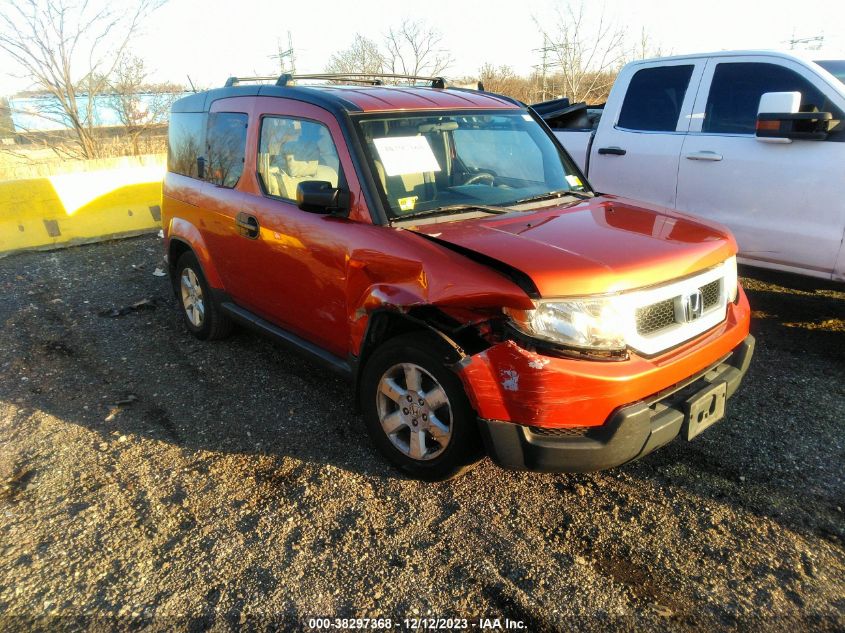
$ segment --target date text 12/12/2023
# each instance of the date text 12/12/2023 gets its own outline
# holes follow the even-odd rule
[[[346,618],[310,617],[304,622],[309,630],[387,630],[396,629],[412,631],[443,630],[516,630],[526,630],[526,624],[520,620],[513,620],[509,618],[487,617],[473,618],[437,618],[433,617],[393,618]]]

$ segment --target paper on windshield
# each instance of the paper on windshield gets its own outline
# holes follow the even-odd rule
[[[440,168],[426,137],[422,136],[407,136],[403,137],[395,137],[375,138],[374,142],[387,176],[396,176],[406,174],[429,172],[439,172]]]

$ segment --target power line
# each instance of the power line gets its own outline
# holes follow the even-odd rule
[[[790,50],[794,50],[797,45],[805,45],[808,50],[818,50],[822,47],[824,40],[824,34],[809,37],[799,38],[795,38],[795,32],[793,29],[793,34],[791,39],[785,41],[789,46]]]

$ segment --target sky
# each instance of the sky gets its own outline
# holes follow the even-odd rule
[[[553,29],[557,8],[566,6],[565,2],[550,0],[487,0],[482,2],[453,0],[380,1],[374,0],[332,1],[244,0],[170,0],[145,22],[142,34],[133,42],[133,52],[145,60],[154,80],[187,83],[188,74],[198,87],[218,87],[229,75],[277,74],[279,63],[270,57],[277,52],[279,41],[286,49],[288,30],[292,36],[298,72],[322,72],[331,54],[349,46],[356,31],[379,42],[386,31],[406,19],[423,20],[443,32],[443,46],[451,52],[455,62],[444,74],[448,77],[476,76],[483,62],[510,66],[525,75],[540,61],[541,36],[536,22]],[[613,20],[628,33],[632,46],[643,28],[666,55],[729,49],[788,48],[788,39],[824,35],[824,48],[845,58],[845,0],[817,0],[806,5],[780,0],[710,0],[706,2],[649,0],[588,0],[585,4],[587,15],[595,23],[603,9],[606,19]],[[27,88],[27,81],[8,77],[14,68],[0,55],[0,95]]]

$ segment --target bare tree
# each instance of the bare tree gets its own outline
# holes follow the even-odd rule
[[[153,10],[162,4],[164,0],[136,0],[130,9],[107,0],[7,0],[0,7],[0,51],[5,52],[22,71],[20,76],[31,80],[35,88],[48,96],[38,108],[37,116],[72,130],[74,135],[75,149],[71,153],[83,158],[94,158],[100,154],[100,145],[94,130],[97,125],[96,100],[108,87],[109,80],[132,38],[137,32],[143,19]]]
[[[133,154],[140,155],[139,137],[156,125],[161,124],[172,103],[184,93],[184,87],[171,84],[148,84],[148,73],[144,60],[128,53],[118,63],[109,82],[110,93],[106,98],[107,103],[116,113],[120,122],[125,128],[132,147]]]
[[[398,28],[391,28],[385,36],[386,56],[386,67],[393,73],[397,74],[438,76],[452,64],[453,60],[449,52],[442,47],[442,35],[438,30],[420,21],[404,20]]]
[[[527,102],[531,100],[534,92],[531,79],[518,75],[511,66],[503,65],[498,67],[486,62],[479,71],[479,79],[483,84],[486,91],[502,94]]]
[[[349,74],[372,74],[384,72],[385,60],[379,48],[377,43],[359,34],[356,34],[351,45],[346,49],[332,54],[326,67],[326,72]]]
[[[662,47],[659,43],[655,44],[646,29],[642,26],[640,36],[632,48],[630,57],[635,60],[652,58],[657,57],[661,57],[665,55]]]
[[[538,27],[549,44],[557,71],[555,79],[559,84],[558,89],[573,102],[605,99],[618,72],[625,60],[625,31],[606,17],[603,10],[596,21],[591,21],[587,15],[584,4],[582,0],[575,4],[571,2],[562,10],[558,10],[556,23],[548,30],[535,18]]]

